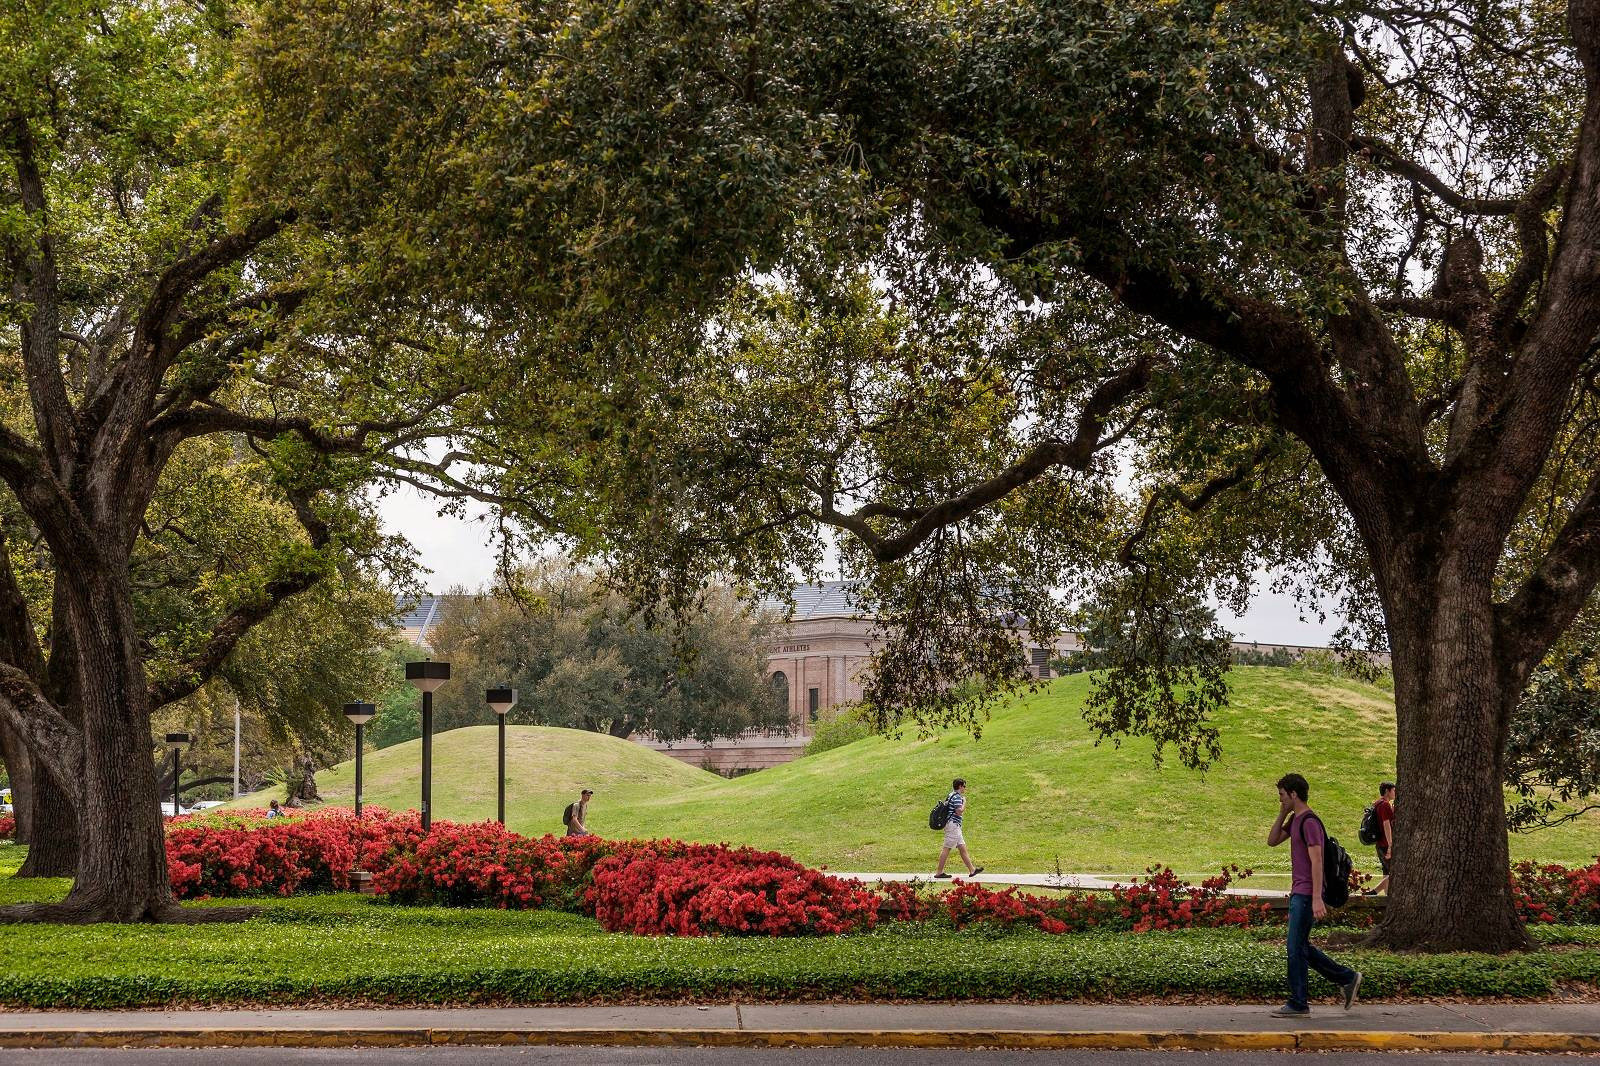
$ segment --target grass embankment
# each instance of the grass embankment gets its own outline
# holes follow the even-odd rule
[[[263,901],[263,916],[239,925],[0,926],[0,957],[6,960],[0,1004],[25,1007],[126,1007],[190,1004],[292,1004],[358,1000],[389,1003],[552,1003],[602,1000],[767,999],[947,999],[1128,1000],[1199,996],[1267,1003],[1283,995],[1283,958],[1277,930],[1049,936],[1030,931],[1002,933],[929,926],[892,926],[862,935],[782,939],[637,937],[604,933],[592,919],[558,913],[400,906],[345,893]],[[1587,929],[1538,929],[1547,944],[1589,940],[1590,946],[1506,958],[1339,953],[1366,972],[1363,999],[1458,996],[1539,1000],[1600,984],[1600,950]],[[0,846],[0,879],[5,901],[59,898],[66,884],[6,878],[21,862],[23,848]],[[1332,988],[1312,986],[1321,1004],[1331,1003]]]
[[[585,784],[597,790],[588,822],[601,835],[724,841],[780,850],[808,863],[855,871],[929,871],[939,838],[926,827],[927,813],[955,775],[968,778],[971,807],[966,834],[977,861],[993,871],[1048,872],[1054,869],[1129,875],[1163,862],[1187,876],[1204,876],[1231,862],[1261,870],[1260,884],[1275,885],[1288,870],[1287,848],[1268,849],[1263,841],[1277,807],[1273,781],[1294,769],[1311,779],[1313,804],[1363,867],[1373,865],[1369,849],[1358,847],[1355,830],[1362,810],[1394,767],[1392,698],[1383,688],[1296,669],[1244,667],[1231,672],[1232,703],[1218,717],[1224,757],[1202,776],[1173,762],[1155,768],[1149,740],[1097,745],[1080,715],[1090,682],[1082,675],[1058,679],[1044,691],[1000,706],[978,740],[956,729],[925,739],[869,739],[730,781],[612,738],[570,730],[514,727],[510,730],[508,824],[518,832],[557,832],[561,810]],[[469,822],[494,817],[494,729],[485,725],[435,737],[435,817]],[[398,810],[417,806],[419,742],[370,753],[366,759],[366,799]],[[1571,825],[1512,839],[1513,857],[1576,864],[1591,862],[1600,841],[1600,813]],[[328,801],[348,805],[353,797],[353,764],[346,763],[317,777]]]

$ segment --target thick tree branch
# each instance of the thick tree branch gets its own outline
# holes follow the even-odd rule
[[[11,563],[5,537],[0,535],[0,661],[8,662],[42,684],[45,674],[45,659],[36,635],[26,600],[18,583]]]
[[[1101,434],[1107,419],[1118,406],[1147,387],[1153,369],[1149,358],[1141,358],[1101,384],[1085,404],[1072,440],[1049,439],[1033,447],[1026,455],[989,479],[943,501],[918,510],[916,516],[904,530],[889,536],[879,534],[865,514],[884,514],[883,507],[871,504],[856,512],[838,511],[833,493],[825,486],[812,518],[848,532],[862,542],[880,563],[891,563],[905,556],[938,530],[966,518],[1054,468],[1085,469],[1103,445]]]
[[[0,714],[14,734],[21,738],[31,756],[46,766],[59,786],[72,796],[74,803],[78,802],[77,790],[81,781],[82,741],[81,733],[46,696],[35,679],[11,663],[0,661]]]
[[[1540,564],[1511,599],[1497,609],[1496,621],[1503,653],[1502,668],[1518,690],[1559,635],[1569,626],[1600,583],[1600,473],[1595,474]]]
[[[35,231],[28,250],[12,250],[17,260],[13,297],[28,308],[21,322],[21,336],[32,414],[55,474],[66,479],[78,457],[80,431],[61,369],[60,350],[61,326],[57,271],[46,183],[37,158],[33,132],[19,116],[11,121],[11,136],[21,205]]]

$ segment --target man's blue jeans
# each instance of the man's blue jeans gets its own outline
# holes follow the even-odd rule
[[[1308,1009],[1308,965],[1331,982],[1342,988],[1355,979],[1355,971],[1338,963],[1316,947],[1310,944],[1309,935],[1314,922],[1311,895],[1297,893],[1290,896],[1287,944],[1287,960],[1289,991],[1287,1006],[1297,1010]]]

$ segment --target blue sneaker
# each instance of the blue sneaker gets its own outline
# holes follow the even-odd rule
[[[1286,1004],[1270,1012],[1272,1017],[1288,1018],[1291,1017],[1304,1017],[1311,1013],[1308,1007],[1304,1008],[1297,1008]]]

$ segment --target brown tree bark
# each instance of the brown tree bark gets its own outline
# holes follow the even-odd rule
[[[76,874],[78,851],[77,818],[70,795],[59,787],[50,773],[40,765],[33,776],[32,819],[28,854],[16,877],[72,877]]]
[[[60,560],[61,589],[65,594],[76,675],[76,705],[82,721],[82,772],[79,784],[77,874],[69,894],[61,903],[7,908],[0,920],[47,920],[67,922],[182,920],[169,881],[155,769],[149,756],[149,696],[143,663],[134,640],[136,633],[125,558],[118,568],[114,553],[105,552],[98,559]]]
[[[1375,945],[1398,950],[1501,952],[1528,948],[1531,943],[1514,907],[1509,884],[1509,853],[1503,781],[1504,738],[1525,679],[1507,676],[1498,647],[1489,568],[1447,564],[1438,568],[1412,562],[1412,569],[1424,571],[1400,587],[1387,604],[1395,683],[1398,797],[1391,884],[1384,919],[1369,939]],[[1470,553],[1449,552],[1454,561]]]
[[[33,772],[32,761],[25,743],[0,718],[0,760],[5,764],[11,788],[15,822],[14,839],[16,843],[29,844],[33,817]]]

